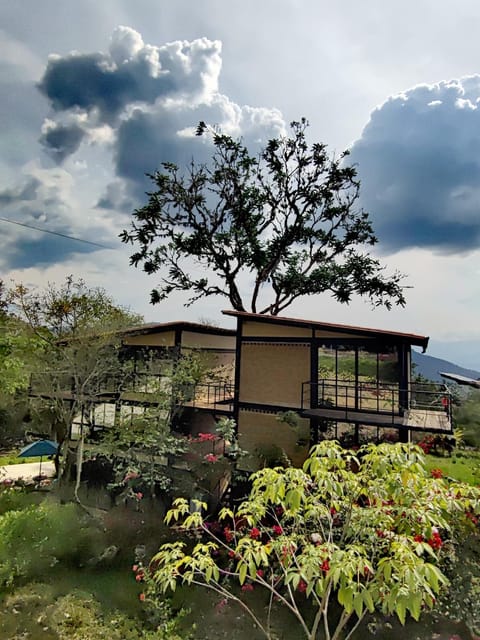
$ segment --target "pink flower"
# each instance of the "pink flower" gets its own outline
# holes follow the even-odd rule
[[[283,531],[283,528],[279,525],[273,525],[272,529],[275,535],[282,535]]]
[[[201,442],[215,441],[218,437],[214,434],[208,433],[199,433],[198,436],[198,441]]]
[[[135,572],[137,572],[138,568],[139,570],[139,566],[138,564],[134,564],[132,567],[132,571]]]
[[[139,596],[139,600],[142,602],[144,602],[146,598],[145,594],[144,593],[140,593]]]
[[[245,584],[240,588],[245,592],[251,592],[254,590],[254,586],[251,584]]]
[[[262,569],[258,569],[256,573],[257,577],[262,578],[264,577],[264,571]]]
[[[218,456],[214,454],[210,453],[204,456],[204,460],[211,463],[214,463],[218,461]]]
[[[140,501],[143,497],[143,493],[139,492],[135,493],[134,492],[134,496],[137,501]]]
[[[250,532],[250,538],[257,540],[260,536],[261,534],[259,529],[255,527],[253,527]]]

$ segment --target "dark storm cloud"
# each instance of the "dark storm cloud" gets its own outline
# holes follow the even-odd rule
[[[284,121],[279,112],[273,109],[241,107],[232,103],[224,96],[219,95],[208,104],[201,104],[194,108],[187,105],[171,108],[167,105],[148,112],[136,109],[129,118],[122,123],[119,129],[115,146],[115,169],[118,176],[126,180],[130,192],[135,200],[144,199],[145,192],[151,188],[151,182],[145,173],[152,173],[161,168],[161,162],[171,162],[178,165],[181,171],[187,167],[194,158],[196,164],[210,161],[213,147],[205,137],[195,137],[194,131],[201,120],[216,126],[220,129],[235,136],[240,136],[252,153],[263,143],[270,138],[280,135],[284,132]]]
[[[362,185],[361,204],[371,215],[375,229],[384,250],[391,252],[411,247],[421,247],[444,253],[467,252],[480,247],[480,76],[471,76],[455,81],[415,87],[403,94],[391,98],[374,111],[359,140],[353,145],[350,160],[357,164]]]
[[[210,41],[204,38],[190,42],[175,42],[159,47],[144,44],[139,33],[127,27],[118,27],[113,34],[109,52],[88,54],[72,53],[63,57],[55,56],[50,59],[44,75],[39,84],[39,89],[50,101],[55,112],[77,109],[88,112],[95,111],[101,122],[113,123],[126,106],[133,103],[153,104],[158,98],[179,95],[189,95],[194,99],[209,89],[209,83],[216,83],[220,67],[220,43]]]
[[[23,269],[61,263],[69,258],[74,254],[80,253],[85,254],[98,251],[98,247],[96,247],[57,236],[43,234],[39,232],[29,232],[29,237],[21,241],[21,250],[12,252],[8,255],[8,269]]]
[[[86,133],[78,124],[65,125],[53,122],[51,127],[45,127],[40,139],[40,143],[46,148],[48,154],[54,159],[57,164],[61,164],[66,157],[77,151]]]
[[[115,181],[107,185],[105,192],[99,199],[95,206],[96,208],[125,212],[131,212],[134,208],[134,203],[125,193],[125,187],[123,182],[119,181]]]

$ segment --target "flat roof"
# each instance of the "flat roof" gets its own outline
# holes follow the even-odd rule
[[[246,312],[231,310],[223,310],[222,314],[248,320],[253,320],[273,324],[289,326],[296,326],[305,328],[341,331],[345,333],[358,334],[368,337],[381,336],[387,338],[399,339],[413,345],[422,347],[424,352],[428,346],[429,337],[415,334],[356,326],[301,319],[263,314],[257,314]]]

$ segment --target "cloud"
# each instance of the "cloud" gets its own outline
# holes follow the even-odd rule
[[[25,200],[29,201],[35,199],[37,194],[38,188],[41,183],[36,177],[31,176],[26,179],[24,183],[12,188],[8,188],[0,191],[0,204],[5,205],[9,205],[16,202],[20,202]]]
[[[40,142],[46,149],[48,154],[58,163],[62,163],[65,158],[77,151],[85,135],[85,131],[77,124],[65,125],[46,120],[42,127],[42,134],[40,138]]]
[[[158,98],[183,99],[195,102],[205,100],[217,89],[221,63],[221,42],[201,38],[191,42],[177,41],[159,47],[144,44],[141,35],[129,27],[120,26],[113,33],[108,54],[99,52],[87,54],[74,52],[64,57],[51,56],[44,74],[39,84],[39,89],[49,100],[54,111],[59,112],[72,109],[77,109],[87,112],[101,122],[114,122],[129,105],[137,103],[154,104]]]
[[[375,230],[381,241],[381,249],[391,252],[410,247],[428,248],[441,253],[468,252],[480,247],[480,76],[476,75],[449,82],[444,81],[431,85],[420,85],[389,99],[372,112],[369,122],[352,148],[350,160],[357,164],[362,186],[361,203],[371,214]]]
[[[197,123],[202,120],[210,123],[226,133],[236,137],[240,135],[252,152],[262,143],[285,132],[285,124],[281,114],[278,110],[237,105],[224,95],[218,94],[207,104],[201,104],[194,107],[187,105],[180,106],[160,105],[154,110],[135,109],[131,116],[120,125],[115,146],[115,169],[118,176],[127,180],[132,196],[137,199],[144,199],[144,192],[152,186],[145,172],[153,173],[164,162],[172,162],[185,169],[194,158],[196,163],[207,162],[211,156],[212,148],[208,138],[194,136]]]
[[[7,205],[6,217],[28,225],[40,219],[46,229],[111,245],[118,241],[118,232],[128,221],[125,214],[142,205],[151,184],[145,173],[155,171],[163,161],[176,162],[181,168],[188,166],[193,157],[198,162],[208,161],[213,145],[209,136],[197,137],[195,131],[199,121],[203,120],[234,136],[241,136],[252,149],[268,139],[285,132],[285,123],[279,110],[238,104],[219,92],[218,84],[221,65],[221,43],[204,38],[187,41],[177,41],[158,46],[146,44],[139,33],[128,27],[118,27],[113,33],[108,52],[78,53],[50,57],[38,89],[48,99],[51,108],[41,127],[39,143],[57,167],[41,168],[47,160],[34,161],[24,168],[25,181],[0,193],[0,201]],[[13,226],[0,242],[3,263],[19,269],[40,264],[57,263],[80,251],[92,251],[72,241],[42,237],[39,232],[17,229]]]
[[[78,200],[73,193],[75,184],[72,175],[62,168],[45,169],[33,163],[22,181],[15,187],[0,191],[0,202],[2,206],[2,215],[0,239],[0,268],[4,270],[44,264],[55,264],[64,261],[69,255],[94,251],[96,247],[67,238],[52,233],[81,238],[110,245],[118,233],[116,223],[107,216],[80,215]],[[43,228],[50,233],[42,233]]]
[[[154,171],[164,160],[186,165],[194,157],[201,161],[209,155],[208,145],[193,135],[198,122],[204,120],[217,126],[225,132],[257,143],[286,130],[279,110],[238,105],[219,92],[218,84],[221,67],[221,43],[204,38],[188,41],[176,41],[160,46],[145,44],[140,34],[131,28],[120,26],[113,32],[108,53],[72,53],[63,57],[51,57],[38,88],[49,100],[53,111],[43,125],[42,143],[51,156],[59,163],[77,151],[83,139],[99,144],[106,142],[113,145],[115,168],[118,177],[126,180],[135,198],[142,197],[149,183],[145,176],[146,171]],[[109,206],[112,201],[108,197],[97,206]]]

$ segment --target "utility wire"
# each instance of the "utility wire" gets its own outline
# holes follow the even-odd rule
[[[83,239],[67,235],[62,233],[44,229],[35,226],[4,218],[0,216],[0,221],[1,221],[36,230],[45,233],[61,237],[83,243],[107,249],[113,250],[115,247],[110,247],[106,245]]]

